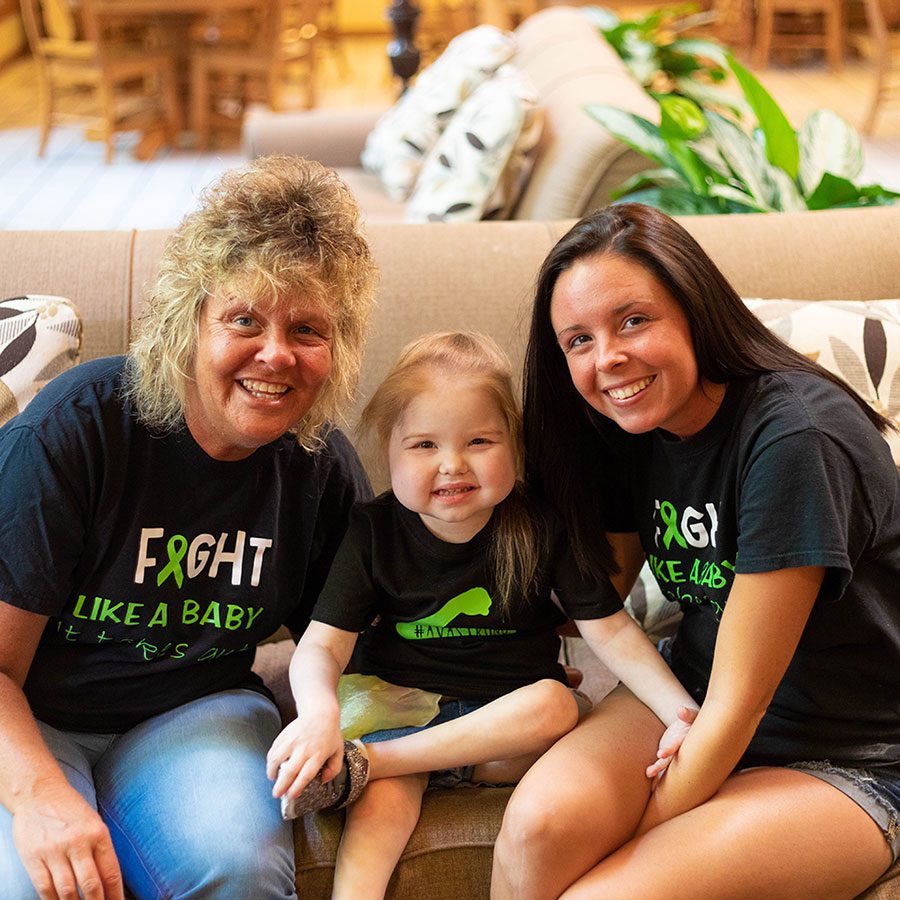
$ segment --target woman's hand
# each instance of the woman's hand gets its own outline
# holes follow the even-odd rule
[[[278,798],[286,794],[290,799],[298,796],[310,781],[320,774],[320,781],[325,782],[332,780],[340,771],[343,759],[343,739],[339,726],[339,720],[319,715],[306,717],[301,714],[277,736],[267,755],[267,776],[274,781],[273,796]]]
[[[32,798],[17,804],[12,830],[14,843],[24,866],[41,900],[78,896],[77,889],[85,900],[124,900],[121,872],[107,827],[98,813],[65,781],[44,787]]]
[[[683,706],[678,709],[676,720],[668,726],[660,739],[656,762],[649,766],[646,771],[647,777],[655,780],[652,788],[654,791],[659,781],[682,744],[699,711],[696,707]]]

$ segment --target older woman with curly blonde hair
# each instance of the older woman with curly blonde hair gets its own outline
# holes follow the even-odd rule
[[[370,494],[365,475],[350,444],[335,425],[354,393],[376,273],[351,194],[332,172],[302,158],[271,157],[222,176],[170,238],[128,357],[87,362],[53,381],[25,411],[0,430],[0,467],[30,474],[0,496],[0,875],[7,897],[144,897],[295,897],[292,839],[265,774],[265,753],[281,727],[277,709],[251,668],[257,643],[284,623],[301,633],[343,533],[352,501]]]

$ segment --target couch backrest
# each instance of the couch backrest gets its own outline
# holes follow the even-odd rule
[[[366,352],[360,395],[366,400],[404,344],[422,332],[447,328],[467,328],[489,332],[509,351],[517,370],[522,362],[534,278],[545,255],[571,222],[498,222],[466,224],[370,224],[367,232],[381,272],[378,303]],[[899,208],[685,218],[681,219],[744,297],[868,300],[900,296],[900,212]],[[85,328],[83,359],[125,351],[131,317],[138,314],[168,233],[164,231],[139,232],[0,232],[0,298],[23,293],[53,293],[71,298],[82,312]]]
[[[622,61],[582,10],[566,7],[549,7],[525,19],[515,32],[518,48],[514,62],[527,73],[537,90],[544,116],[544,128],[533,170],[515,211],[515,219],[554,220],[578,217],[608,202],[611,191],[633,174],[651,166],[648,160],[614,138],[582,108],[589,103],[611,103],[656,122],[659,110],[627,70]]]

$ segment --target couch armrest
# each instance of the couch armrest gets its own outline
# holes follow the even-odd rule
[[[361,154],[367,136],[384,110],[368,108],[316,109],[293,112],[275,112],[262,105],[254,105],[247,109],[242,130],[243,151],[251,158],[277,153],[295,154],[317,160],[330,167],[359,167]]]

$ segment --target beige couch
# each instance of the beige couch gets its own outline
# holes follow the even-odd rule
[[[658,119],[657,108],[625,68],[621,60],[580,9],[552,6],[526,19],[515,32],[517,52],[513,61],[528,75],[535,86],[544,117],[544,131],[536,154],[534,167],[513,215],[514,219],[553,220],[577,217],[608,202],[610,191],[633,174],[648,167],[649,161],[613,138],[582,110],[586,103],[611,102],[650,119]],[[361,170],[359,159],[367,135],[383,110],[341,109],[278,113],[256,106],[247,112],[243,128],[244,150],[252,157],[278,152],[297,153],[337,168],[353,190],[370,221],[402,221],[404,203],[389,199],[376,176]]]
[[[521,362],[533,277],[542,258],[567,227],[566,223],[513,222],[460,225],[369,224],[368,233],[382,272],[379,303],[365,360],[362,396],[368,395],[404,342],[423,331],[464,326],[490,332],[509,350],[517,366]],[[900,208],[750,216],[700,217],[683,220],[744,296],[858,300],[896,297],[900,290]],[[132,318],[139,312],[144,288],[151,280],[166,232],[0,232],[0,297],[23,293],[54,293],[70,297],[82,311],[85,325],[84,358],[124,351]],[[503,788],[428,792],[422,818],[392,881],[391,897],[464,900],[487,896],[492,846],[508,793]],[[306,818],[296,828],[299,891],[304,900],[328,896],[341,816],[334,814]],[[257,664],[284,702],[287,693],[283,670],[291,647],[284,642],[261,647]],[[569,649],[586,671],[586,689],[596,700],[612,686],[608,674],[573,642]],[[900,876],[864,895],[871,900],[900,898]]]

